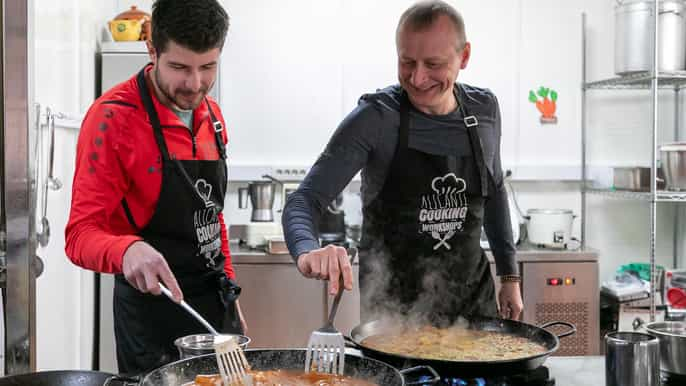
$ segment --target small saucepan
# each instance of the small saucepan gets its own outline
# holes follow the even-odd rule
[[[210,334],[194,334],[178,338],[174,342],[175,346],[177,347],[180,355],[180,359],[190,358],[214,353],[214,335]],[[248,337],[243,335],[233,334],[221,334],[223,335],[236,337],[238,345],[245,350],[250,342],[252,340]]]

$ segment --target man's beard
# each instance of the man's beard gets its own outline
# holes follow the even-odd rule
[[[182,101],[174,97],[168,90],[169,89],[168,85],[164,83],[159,75],[159,69],[155,68],[154,73],[155,79],[157,86],[160,91],[170,103],[172,103],[178,108],[182,110],[193,110],[201,103],[207,92],[208,88],[201,88],[199,91],[200,96],[197,101],[190,104],[183,103]],[[181,95],[188,90],[180,90]]]

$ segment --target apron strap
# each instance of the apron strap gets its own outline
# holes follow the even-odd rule
[[[458,83],[456,97],[457,97],[458,107],[463,117],[463,121],[467,130],[471,146],[478,169],[481,187],[480,188],[482,197],[488,197],[488,171],[484,161],[482,142],[478,132],[479,122],[475,115],[470,115],[461,97],[462,89]]]
[[[217,119],[215,115],[207,98],[205,98],[205,102],[206,102],[212,124],[214,130],[216,143],[219,154],[222,159],[226,159],[226,147],[223,140],[221,133],[225,130],[220,120]]]
[[[170,159],[167,147],[162,133],[160,121],[148,89],[145,77],[145,70],[146,66],[140,70],[137,76],[137,83],[139,90],[139,94],[153,129],[154,136],[162,157],[163,163],[169,161]],[[125,197],[122,200],[122,206],[128,221],[136,230],[140,230],[140,228],[136,223]]]
[[[148,89],[145,77],[145,70],[146,66],[139,73],[137,77],[139,92],[142,102],[153,128],[153,132],[164,161],[169,161],[170,159],[168,149],[162,133],[160,121]]]
[[[463,117],[463,121],[467,130],[474,158],[477,165],[480,182],[480,190],[482,197],[488,197],[488,174],[483,155],[482,143],[478,131],[479,122],[475,115],[469,115],[466,107],[459,96],[461,92],[461,87],[457,85],[458,89],[457,96],[458,107]],[[409,131],[411,123],[410,114],[410,103],[409,98],[404,88],[401,93],[400,104],[400,125],[395,157],[402,151],[408,148]],[[454,171],[456,160],[456,156],[447,156],[443,159],[449,171]]]
[[[125,198],[123,198],[122,201],[122,206],[123,208],[128,221],[129,221],[130,225],[132,225],[135,230],[139,231],[140,229],[136,223],[133,217],[132,213],[128,204]]]

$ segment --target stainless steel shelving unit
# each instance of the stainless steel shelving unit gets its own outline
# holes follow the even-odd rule
[[[656,270],[655,258],[656,226],[657,204],[661,202],[686,202],[686,192],[657,191],[657,164],[658,160],[657,147],[657,138],[659,125],[658,108],[658,90],[674,90],[675,115],[675,137],[678,138],[679,119],[681,108],[679,101],[680,90],[686,86],[686,71],[674,72],[664,72],[658,71],[658,57],[659,25],[658,0],[653,0],[653,17],[654,36],[652,67],[650,71],[596,81],[588,82],[586,74],[586,46],[587,38],[586,15],[582,13],[582,98],[581,117],[582,139],[582,170],[581,199],[582,212],[581,227],[582,247],[585,247],[586,233],[586,204],[587,194],[598,195],[609,198],[649,202],[650,208],[649,252],[651,273],[651,294],[655,294]],[[651,183],[650,191],[644,192],[617,191],[609,189],[599,189],[589,186],[586,147],[587,142],[586,105],[586,92],[593,90],[639,90],[641,89],[650,90],[652,122],[652,142]],[[655,298],[650,296],[650,320],[654,322],[655,314]],[[675,220],[675,249],[676,247],[676,224]]]

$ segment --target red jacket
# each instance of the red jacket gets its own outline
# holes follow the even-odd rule
[[[162,177],[159,150],[153,134],[153,130],[141,101],[135,75],[127,81],[112,88],[95,101],[84,118],[78,140],[70,216],[65,232],[66,253],[73,263],[87,269],[107,273],[122,273],[122,257],[128,247],[134,242],[142,239],[127,219],[121,200],[125,197],[135,222],[142,228],[148,223],[154,212],[161,188]],[[158,113],[170,156],[183,160],[214,160],[219,159],[214,132],[211,126],[206,103],[202,103],[194,110],[193,129],[196,136],[196,144],[194,148],[189,130],[173,111],[161,104],[151,90],[153,102]],[[236,278],[231,262],[227,233],[223,216],[220,212],[222,251],[226,255],[225,271],[231,280]],[[218,105],[210,98],[213,113],[226,126]],[[226,144],[227,138],[225,130],[222,135]]]

